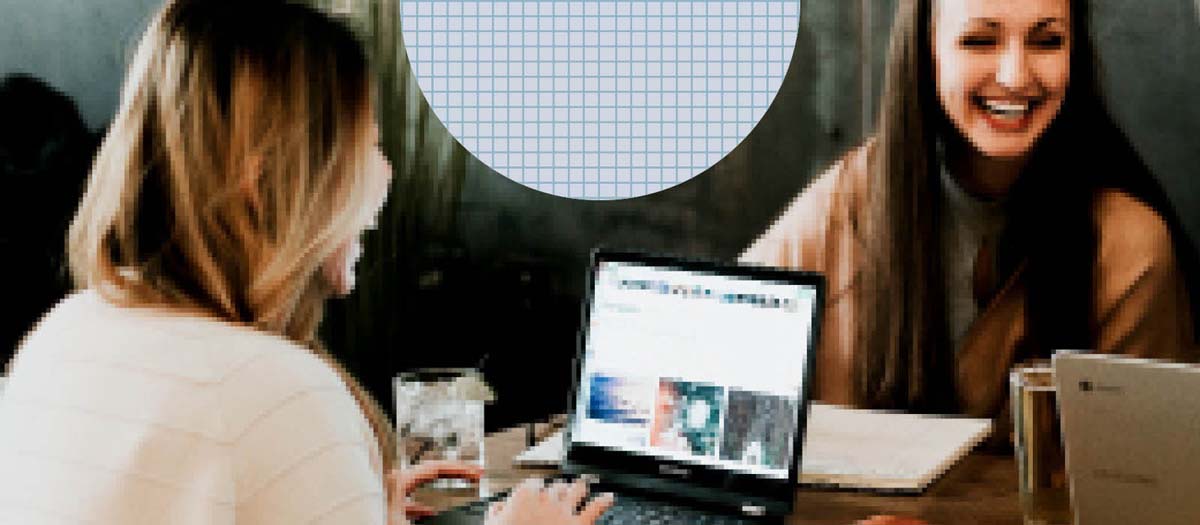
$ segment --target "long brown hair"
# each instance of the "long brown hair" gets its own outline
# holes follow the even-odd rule
[[[939,208],[937,179],[929,175],[935,166],[933,146],[942,116],[937,111],[930,40],[931,1],[927,0],[902,0],[893,25],[876,136],[868,151],[868,179],[865,214],[857,223],[863,242],[864,268],[857,291],[857,314],[855,391],[858,402],[867,406],[916,408],[927,401],[945,397],[928,395],[933,389],[947,394],[950,375],[945,349],[940,258],[924,256],[938,252],[935,224]]]
[[[140,42],[123,85],[120,108],[95,160],[85,195],[69,232],[70,267],[77,287],[98,289],[116,304],[189,310],[284,336],[318,355],[336,369],[363,409],[376,434],[386,466],[394,451],[388,419],[363,388],[327,354],[315,335],[330,290],[317,270],[341,242],[358,234],[387,193],[388,177],[367,169],[372,147],[371,75],[365,53],[355,37],[341,23],[310,8],[279,0],[247,2],[172,0],[156,15]]]
[[[947,336],[942,260],[937,229],[942,199],[935,144],[940,139],[949,147],[971,147],[947,117],[936,96],[931,34],[934,0],[901,0],[893,25],[876,136],[868,147],[868,194],[864,215],[856,220],[865,260],[857,298],[854,390],[857,402],[867,406],[941,412],[956,410],[953,369],[954,355]],[[1051,349],[1094,347],[1093,285],[1097,238],[1092,208],[1098,188],[1117,188],[1150,205],[1167,222],[1196,313],[1196,254],[1163,191],[1103,106],[1086,0],[1070,0],[1072,34],[1070,80],[1062,109],[1030,153],[1030,159],[1005,201],[1010,221],[1002,235],[997,257],[1000,277],[1011,275],[1023,263],[1026,294],[1026,337],[1018,347],[1018,359],[1046,356]]]

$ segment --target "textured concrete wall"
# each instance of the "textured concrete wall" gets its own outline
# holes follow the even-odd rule
[[[1097,2],[1093,14],[1093,28],[1104,73],[1103,84],[1111,112],[1166,189],[1187,229],[1194,244],[1200,241],[1200,97],[1200,15],[1196,3],[1185,0],[1105,0]]]
[[[28,73],[40,78],[74,98],[87,124],[94,129],[102,128],[110,121],[116,109],[120,82],[126,60],[154,10],[161,4],[161,0],[0,0],[0,76],[18,72]]]

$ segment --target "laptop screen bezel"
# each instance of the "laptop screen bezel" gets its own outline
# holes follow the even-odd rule
[[[767,499],[791,509],[798,480],[809,409],[814,359],[819,340],[825,295],[825,279],[821,274],[760,266],[740,265],[635,252],[599,249],[592,251],[578,341],[569,420],[565,432],[565,462],[579,466],[591,465],[606,470],[673,480],[702,487]],[[803,368],[805,374],[798,397],[796,427],[792,447],[794,452],[786,480],[693,463],[646,455],[573,441],[571,434],[575,428],[578,402],[587,349],[591,313],[599,267],[606,262],[627,263],[761,281],[772,281],[808,287],[815,291],[815,303]]]

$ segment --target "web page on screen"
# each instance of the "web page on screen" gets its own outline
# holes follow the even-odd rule
[[[572,441],[774,478],[787,479],[806,364],[817,291],[812,287],[778,281],[765,281],[635,263],[602,261],[596,272]]]

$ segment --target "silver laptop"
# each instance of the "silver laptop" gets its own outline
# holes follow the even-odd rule
[[[1096,525],[1120,524],[1189,525],[1200,523],[1200,367],[1140,359],[1092,354],[1059,354],[1053,357],[1072,502],[1077,524]]]

